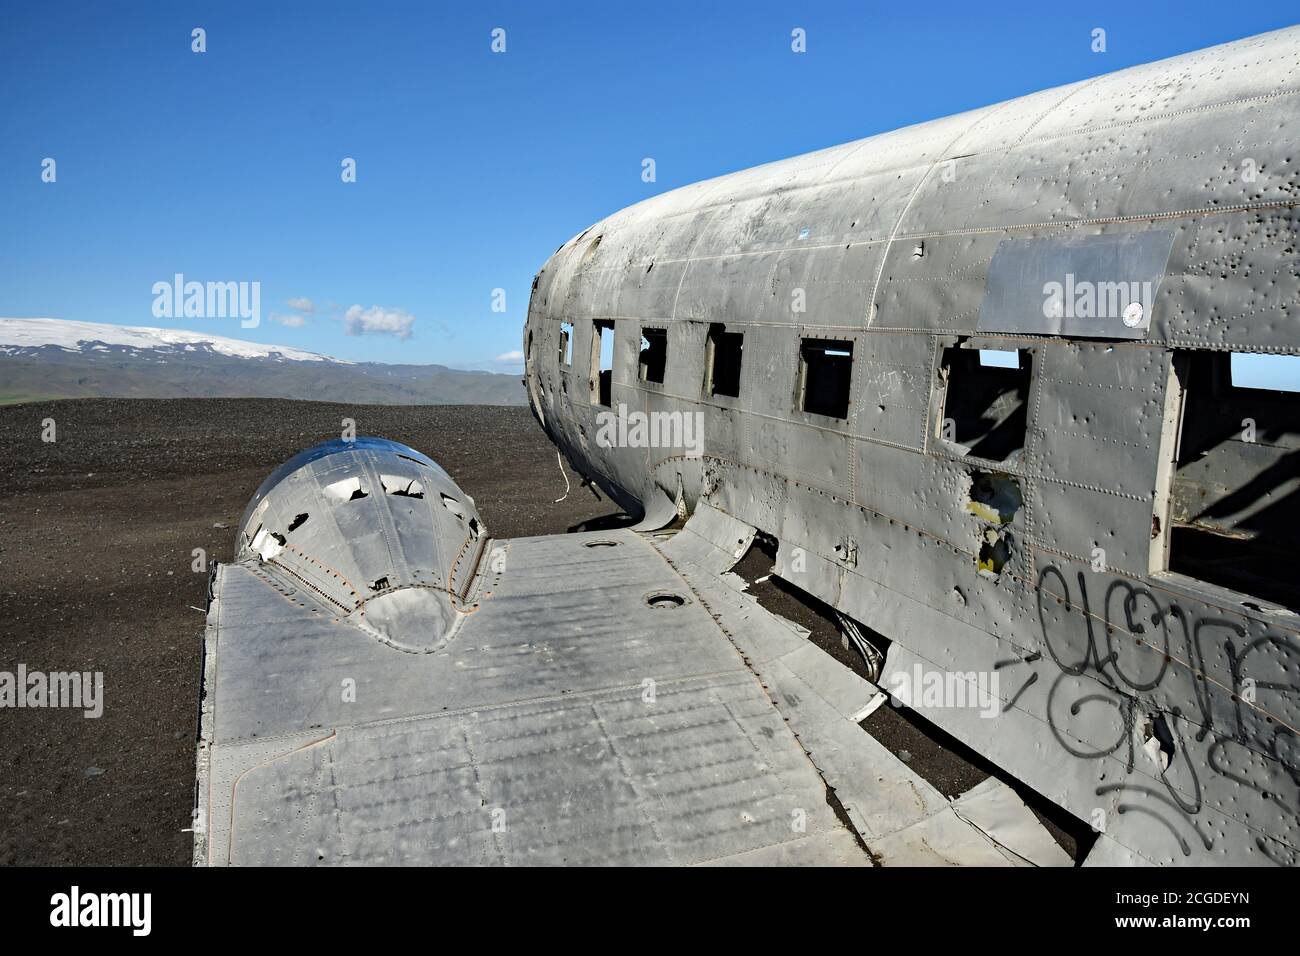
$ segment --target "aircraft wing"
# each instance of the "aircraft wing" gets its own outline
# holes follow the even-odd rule
[[[1009,789],[995,780],[951,802],[856,725],[863,712],[880,703],[880,692],[810,643],[800,628],[764,610],[725,573],[748,546],[753,530],[704,505],[677,534],[656,536],[626,529],[499,541],[490,539],[470,500],[438,466],[402,445],[366,440],[330,444],[300,455],[267,480],[244,516],[238,560],[216,568],[207,622],[194,861],[202,865],[471,864],[844,864],[952,862],[1006,864],[1070,862]]]

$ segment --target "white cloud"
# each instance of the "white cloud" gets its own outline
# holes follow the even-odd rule
[[[516,363],[521,361],[525,358],[523,352],[518,350],[513,350],[496,356],[495,361],[500,362],[505,362]]]
[[[307,320],[304,316],[296,314],[289,314],[271,313],[269,317],[270,321],[292,328],[301,328],[307,324]]]
[[[348,334],[354,335],[373,334],[392,335],[401,340],[410,338],[412,325],[415,320],[414,316],[400,309],[387,309],[377,305],[364,309],[359,305],[352,305],[346,312],[344,317]]]
[[[296,297],[286,300],[286,304],[291,308],[300,312],[313,313],[315,310],[315,306],[312,300],[305,297]]]

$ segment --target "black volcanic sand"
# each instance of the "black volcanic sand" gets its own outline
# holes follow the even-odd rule
[[[70,710],[0,709],[0,864],[189,864],[196,728],[207,574],[191,570],[195,547],[217,562],[231,560],[237,523],[250,496],[274,468],[303,448],[340,435],[343,417],[355,419],[358,433],[400,441],[434,458],[476,502],[492,536],[540,535],[617,524],[617,508],[582,488],[571,471],[568,498],[555,450],[526,408],[486,406],[362,406],[260,399],[82,399],[0,407],[0,671],[13,671],[21,661],[32,671],[103,671],[106,708],[98,720]],[[996,772],[968,749],[913,716],[885,706],[862,725],[950,797]],[[861,673],[861,660],[843,648],[826,608],[774,580],[758,582],[772,564],[756,547],[738,567],[763,605],[809,627],[817,645]],[[1074,851],[1073,821],[1016,785],[1064,846]],[[57,442],[41,442],[42,421],[56,421]]]

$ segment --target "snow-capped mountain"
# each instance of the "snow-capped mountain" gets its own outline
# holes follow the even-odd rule
[[[0,353],[15,355],[27,350],[54,347],[74,352],[123,350],[165,352],[206,352],[238,358],[257,358],[288,361],[309,361],[353,364],[327,356],[286,346],[266,345],[203,333],[171,329],[127,326],[45,318],[0,318]]]
[[[103,397],[127,398],[248,397],[323,400],[362,404],[524,404],[525,394],[518,376],[450,369],[440,365],[395,365],[346,361],[292,347],[262,344],[197,332],[40,318],[0,318],[0,403],[60,398]]]

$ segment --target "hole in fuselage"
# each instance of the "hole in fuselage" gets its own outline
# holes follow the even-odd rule
[[[381,478],[381,485],[388,495],[415,498],[424,498],[424,488],[418,479],[403,476],[384,474]]]
[[[347,478],[341,479],[323,487],[322,491],[326,498],[339,502],[346,502],[367,497],[367,493],[363,489],[360,477],[354,476]]]

